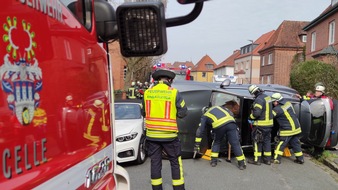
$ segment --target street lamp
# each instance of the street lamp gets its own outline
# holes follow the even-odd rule
[[[251,55],[250,70],[250,84],[252,84],[252,72],[253,58],[253,40],[247,40],[251,42]]]

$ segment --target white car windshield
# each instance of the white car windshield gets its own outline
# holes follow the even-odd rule
[[[134,119],[140,119],[141,117],[141,109],[139,104],[124,104],[118,103],[120,104],[115,104],[115,119],[117,120]]]

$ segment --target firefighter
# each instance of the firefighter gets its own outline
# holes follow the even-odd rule
[[[135,90],[136,92],[135,86],[135,82],[133,82],[132,81],[131,86],[132,87],[128,88],[128,92],[127,96],[128,94],[127,98],[130,99],[136,99],[136,95]]]
[[[195,146],[194,151],[199,151],[199,147],[201,142],[204,131],[208,128],[212,128],[214,136],[214,140],[212,146],[211,157],[211,161],[210,163],[213,168],[217,165],[220,148],[221,142],[225,135],[226,135],[228,141],[232,147],[234,151],[234,155],[235,155],[238,162],[239,169],[242,170],[246,169],[246,164],[244,155],[239,141],[239,137],[238,128],[234,118],[234,113],[239,113],[239,105],[234,101],[230,101],[221,106],[214,106],[209,109],[202,115],[200,125],[196,133]],[[226,107],[231,107],[232,109],[230,110]]]
[[[285,100],[280,93],[275,93],[271,96],[273,103],[274,107],[272,112],[275,118],[279,125],[279,130],[277,138],[278,138],[278,143],[274,153],[274,164],[280,164],[282,155],[283,155],[284,149],[289,143],[292,148],[296,158],[294,162],[299,164],[303,164],[304,162],[303,154],[301,150],[301,146],[299,138],[300,132],[301,134],[301,129],[299,121],[296,115],[293,107],[290,102]]]
[[[248,89],[249,93],[255,96],[255,99],[252,105],[251,112],[249,119],[249,123],[252,123],[253,128],[252,129],[252,137],[254,152],[254,160],[248,160],[248,163],[257,165],[261,165],[262,160],[266,165],[271,165],[271,133],[273,126],[273,121],[272,106],[271,97],[265,94],[263,90],[261,90],[258,86],[254,85],[250,85]],[[262,157],[262,151],[263,153],[263,160]]]
[[[162,150],[164,150],[167,155],[171,165],[172,179],[173,190],[184,190],[184,182],[183,169],[181,155],[181,145],[178,136],[178,128],[176,119],[185,117],[187,113],[187,108],[184,100],[178,90],[171,87],[171,84],[176,75],[172,72],[168,70],[157,70],[152,75],[154,80],[158,81],[154,86],[146,90],[144,94],[143,105],[144,105],[142,111],[145,117],[147,145],[148,155],[151,160],[151,182],[153,190],[162,190],[162,177],[161,173],[162,167]]]

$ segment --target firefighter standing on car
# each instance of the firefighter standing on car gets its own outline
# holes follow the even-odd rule
[[[249,163],[257,165],[260,165],[262,161],[266,164],[269,165],[271,164],[271,133],[273,126],[273,121],[272,106],[271,97],[266,95],[263,90],[261,90],[258,86],[254,85],[250,85],[248,89],[250,94],[255,96],[255,99],[252,105],[252,109],[249,118],[249,122],[253,124],[252,133],[253,144],[254,152],[254,160],[248,160],[248,164]],[[262,156],[263,156],[263,160],[262,160]],[[263,151],[263,155],[262,154]]]
[[[226,109],[227,103],[221,106],[214,106],[209,109],[202,115],[200,125],[196,133],[195,146],[196,151],[198,151],[203,135],[204,131],[208,128],[212,128],[214,136],[214,140],[212,145],[211,156],[211,161],[210,163],[213,168],[217,165],[220,148],[221,142],[225,135],[226,135],[228,141],[232,147],[234,151],[234,155],[235,155],[238,162],[239,169],[242,170],[246,169],[245,157],[241,148],[239,140],[238,128],[236,122],[234,118],[234,113],[238,113],[239,107],[236,102],[231,101],[233,110]]]
[[[162,167],[162,150],[164,150],[167,155],[171,165],[172,179],[173,190],[184,190],[184,182],[183,169],[181,155],[181,145],[178,136],[178,128],[176,118],[182,118],[186,116],[187,112],[187,108],[184,100],[178,90],[170,86],[176,74],[168,70],[157,70],[152,75],[154,80],[159,81],[154,86],[145,91],[143,105],[143,115],[145,116],[147,145],[148,155],[151,160],[151,182],[153,190],[162,190],[162,177],[161,173]]]
[[[283,155],[284,149],[289,143],[292,148],[296,158],[295,163],[303,164],[304,162],[303,154],[301,148],[301,144],[299,138],[300,132],[301,134],[301,129],[299,121],[296,115],[293,107],[290,102],[285,100],[280,93],[275,93],[271,96],[273,103],[274,107],[272,112],[275,118],[279,125],[279,130],[277,138],[278,138],[278,143],[275,149],[274,156],[274,164],[280,164],[282,155]]]

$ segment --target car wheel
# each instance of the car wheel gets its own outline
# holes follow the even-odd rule
[[[139,149],[138,151],[136,163],[139,164],[140,164],[144,163],[147,157],[146,144],[146,138],[144,137],[142,137],[139,144]]]

